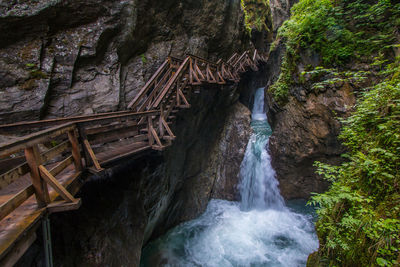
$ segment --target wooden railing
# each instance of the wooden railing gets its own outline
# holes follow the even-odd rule
[[[0,221],[10,214],[34,195],[36,199],[36,207],[29,204],[27,209],[33,212],[38,209],[44,212],[55,212],[76,209],[80,206],[80,199],[76,199],[67,189],[78,179],[85,170],[96,173],[118,160],[150,149],[161,150],[170,145],[176,137],[170,127],[175,118],[174,114],[181,109],[190,107],[188,96],[193,88],[200,85],[213,84],[221,85],[239,82],[241,73],[249,69],[257,70],[257,63],[267,60],[254,51],[251,57],[248,51],[240,55],[234,54],[226,63],[221,60],[215,63],[190,54],[184,60],[168,57],[145,85],[128,105],[128,110],[106,113],[0,125],[0,134],[8,135],[13,134],[14,138],[12,142],[0,144]],[[5,252],[0,243],[0,260]],[[18,186],[18,180],[25,180],[25,186]],[[11,246],[14,241],[10,241],[6,247]],[[48,189],[49,184],[53,191]],[[27,179],[31,182],[26,184]]]

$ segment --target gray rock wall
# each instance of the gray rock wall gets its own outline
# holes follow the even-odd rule
[[[129,102],[168,55],[182,57],[186,52],[210,58],[222,57],[226,58],[235,51],[239,51],[249,46],[249,38],[243,27],[243,15],[240,9],[240,1],[212,0],[197,1],[181,0],[158,1],[154,0],[139,1],[135,0],[88,0],[54,0],[40,1],[2,1],[0,8],[0,123],[82,114],[87,114],[124,109]]]
[[[250,48],[250,38],[243,24],[243,14],[238,0],[203,0],[199,1],[179,0],[158,1],[154,0],[136,1],[91,0],[41,1],[7,1],[0,5],[0,28],[6,36],[0,40],[0,124],[19,120],[44,118],[112,111],[124,108],[169,54],[182,58],[186,52],[212,59],[219,57],[228,58],[232,53]],[[178,137],[170,148],[161,154],[153,153],[141,159],[123,162],[100,177],[93,177],[80,192],[83,202],[82,208],[73,212],[52,215],[53,248],[57,266],[138,266],[142,245],[179,223],[196,217],[203,212],[211,197],[235,199],[237,175],[250,131],[249,111],[238,102],[239,94],[253,88],[241,84],[238,91],[238,86],[212,86],[201,88],[201,94],[194,94],[189,99],[193,108],[179,112],[173,131]],[[41,265],[43,252],[40,237],[20,262],[19,266]]]

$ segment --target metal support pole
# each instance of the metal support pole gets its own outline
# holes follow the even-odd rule
[[[48,216],[48,214],[46,214],[43,219],[42,222],[43,241],[44,245],[45,257],[45,261],[46,267],[53,267],[52,249],[51,238],[50,220]]]

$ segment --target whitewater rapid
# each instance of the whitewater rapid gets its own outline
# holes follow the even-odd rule
[[[256,91],[252,114],[252,132],[241,167],[240,175],[241,181],[239,187],[241,198],[241,202],[233,202],[222,200],[211,200],[204,214],[194,220],[182,224],[169,231],[166,235],[151,243],[144,250],[140,266],[255,266],[305,266],[308,255],[318,248],[318,241],[315,234],[312,215],[304,211],[299,212],[287,207],[280,193],[268,150],[268,142],[271,131],[264,110],[264,90],[261,88]]]

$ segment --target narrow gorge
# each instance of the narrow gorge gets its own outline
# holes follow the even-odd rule
[[[400,4],[393,0],[196,0],[13,0],[0,2],[0,244],[0,266],[368,266],[398,266],[400,262],[400,201],[399,184],[400,132],[399,108],[400,90]]]

